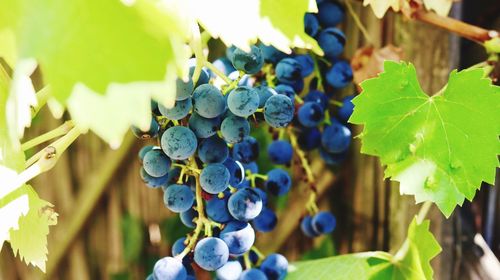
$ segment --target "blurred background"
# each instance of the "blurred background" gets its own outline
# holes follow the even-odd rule
[[[47,275],[42,275],[37,269],[27,266],[14,256],[7,243],[0,254],[0,279],[144,279],[158,258],[170,254],[170,247],[175,240],[188,232],[177,216],[164,208],[161,189],[150,189],[143,184],[139,176],[138,150],[147,143],[129,135],[118,150],[112,150],[91,132],[80,138],[61,159],[53,170],[38,177],[31,183],[42,198],[54,204],[59,216],[59,224],[51,228],[48,244],[49,248]],[[377,159],[359,154],[359,141],[355,140],[350,155],[343,165],[338,167],[324,166],[317,154],[311,153],[308,157],[313,160],[313,171],[318,181],[319,209],[330,209],[337,216],[337,227],[333,235],[312,239],[305,237],[298,228],[307,195],[298,178],[289,197],[274,202],[280,221],[275,231],[257,236],[257,246],[265,253],[277,251],[285,255],[290,260],[310,259],[354,252],[373,250],[391,250],[399,247],[406,236],[407,226],[418,209],[412,197],[401,197],[397,186],[383,178],[383,171]],[[495,188],[484,185],[472,204],[467,202],[447,220],[434,207],[429,215],[432,230],[444,250],[433,262],[435,279],[493,279],[487,263],[498,262],[494,256],[500,256],[500,214],[499,185]],[[357,2],[352,2],[354,10],[360,17],[377,47],[393,44],[404,49],[404,59],[415,64],[423,89],[427,92],[436,92],[446,83],[450,69],[467,67],[486,59],[483,48],[474,43],[462,40],[446,31],[390,13],[382,20],[375,19],[370,9],[364,8]],[[500,0],[465,0],[455,4],[451,16],[488,29],[500,30]],[[342,27],[347,36],[346,55],[349,59],[357,49],[367,44],[349,13]],[[26,140],[59,126],[64,120],[54,120],[45,108],[34,121]],[[211,40],[212,56],[223,53],[224,48],[220,42]],[[303,170],[298,169],[292,172],[296,178]],[[347,95],[356,90],[352,89],[341,94]]]

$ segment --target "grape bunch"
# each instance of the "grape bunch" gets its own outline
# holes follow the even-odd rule
[[[311,196],[306,207],[308,214],[301,219],[300,226],[305,235],[312,237],[332,233],[337,222],[331,213],[319,210],[315,202],[316,192],[314,178],[306,155],[318,149],[322,159],[328,164],[339,164],[345,157],[351,141],[351,132],[346,122],[352,112],[351,95],[340,101],[334,99],[338,89],[346,87],[352,79],[352,71],[348,62],[339,58],[345,44],[345,35],[335,27],[343,18],[343,9],[337,3],[322,1],[319,5],[319,15],[305,14],[305,31],[317,39],[325,54],[325,58],[302,52],[286,54],[274,48],[260,43],[244,50],[229,46],[224,57],[220,57],[211,63],[199,57],[190,60],[189,80],[178,79],[175,105],[169,109],[152,101],[152,123],[146,132],[133,126],[132,132],[140,139],[156,139],[158,144],[145,146],[139,152],[139,159],[142,164],[139,175],[148,187],[162,189],[165,207],[179,215],[183,225],[194,230],[191,234],[176,241],[172,247],[172,255],[159,259],[148,279],[176,280],[195,279],[194,267],[215,273],[217,279],[284,279],[288,269],[288,260],[280,254],[263,255],[254,245],[257,232],[270,232],[277,226],[278,219],[269,198],[287,195],[292,187],[292,178],[287,170],[296,162],[303,168]],[[266,128],[273,139],[264,152],[252,132]],[[257,160],[265,156],[274,167],[262,174]]]

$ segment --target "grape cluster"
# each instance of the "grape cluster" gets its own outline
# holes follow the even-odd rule
[[[193,229],[193,233],[176,241],[172,247],[172,255],[159,259],[148,279],[176,280],[195,279],[193,266],[209,271],[215,271],[217,279],[284,279],[288,269],[288,260],[280,254],[263,255],[254,245],[257,232],[268,232],[274,229],[278,221],[267,196],[284,196],[292,189],[292,179],[286,169],[292,165],[294,158],[298,158],[307,176],[306,180],[311,187],[311,196],[315,195],[314,180],[306,154],[316,149],[327,164],[338,164],[344,159],[351,140],[351,132],[345,123],[352,112],[351,95],[341,102],[333,100],[336,90],[348,85],[352,78],[352,70],[347,62],[339,58],[345,43],[345,35],[335,27],[343,18],[343,10],[338,4],[324,1],[319,4],[319,14],[305,14],[305,31],[317,39],[325,54],[325,58],[303,53],[285,54],[270,46],[259,44],[244,50],[232,47],[227,49],[226,55],[200,69],[195,69],[197,57],[190,60],[190,74],[188,80],[177,79],[177,95],[174,107],[167,108],[152,102],[152,122],[147,132],[133,126],[132,131],[139,139],[157,138],[158,146],[145,146],[138,153],[142,164],[140,175],[147,186],[162,189],[164,204],[172,212],[179,213],[182,224]],[[301,230],[309,237],[332,233],[337,222],[332,214],[318,209],[313,198],[306,207],[309,212],[301,221]],[[268,127],[274,139],[264,152],[274,167],[264,174],[259,173],[258,158],[262,151],[258,141],[251,134],[252,129],[263,126]]]

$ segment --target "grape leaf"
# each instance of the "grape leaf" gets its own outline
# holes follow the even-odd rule
[[[305,12],[317,12],[317,8],[314,0],[215,0],[211,1],[199,0],[194,0],[188,8],[194,15],[205,29],[214,37],[220,37],[223,42],[227,45],[234,45],[243,49],[248,49],[249,43],[259,39],[267,45],[271,44],[282,51],[290,53],[290,46],[311,49],[319,54],[323,53],[316,41],[305,33],[303,20]]]
[[[442,16],[447,16],[452,6],[453,2],[453,0],[423,0],[424,5],[427,10],[433,10],[438,14]]]
[[[376,78],[367,80],[361,84],[363,92],[352,101],[356,106],[349,122],[365,125],[360,137],[362,141],[361,152],[379,157],[382,164],[387,166],[385,175],[400,183],[400,193],[415,196],[416,202],[431,201],[435,203],[447,218],[456,206],[462,204],[465,198],[472,200],[482,181],[493,184],[495,176],[495,170],[499,163],[497,156],[500,152],[500,143],[498,137],[500,133],[500,87],[493,86],[490,80],[483,77],[483,70],[479,69],[453,71],[450,75],[448,84],[442,91],[431,97],[424,93],[418,82],[414,66],[403,62],[399,63],[387,61],[385,65],[385,71]]]
[[[408,236],[402,251],[401,256],[394,256],[386,252],[376,251],[344,255],[309,261],[304,261],[293,263],[287,279],[314,280],[332,280],[355,279],[363,280],[408,279],[414,280],[427,279],[432,279],[433,272],[430,262],[441,250],[439,245],[429,230],[429,220],[425,221],[418,225],[415,218],[410,225],[408,231]]]
[[[19,218],[19,227],[10,230],[10,244],[15,256],[19,254],[21,258],[28,264],[36,265],[45,273],[45,263],[47,259],[48,250],[47,249],[47,236],[49,232],[49,226],[57,224],[57,213],[54,212],[50,203],[39,198],[35,191],[29,186],[25,186],[25,187],[29,201],[29,211],[26,215]]]
[[[184,62],[184,42],[188,37],[185,26],[180,28],[174,12],[159,8],[155,1],[141,0],[125,5],[124,1],[112,0],[108,1],[88,0],[63,1],[59,0],[44,1],[16,0],[7,0],[0,3],[0,32],[14,32],[17,61],[35,58],[42,71],[45,83],[50,84],[53,99],[64,105],[77,85],[81,88],[88,88],[87,96],[77,95],[72,101],[80,104],[69,108],[70,113],[78,116],[75,120],[80,127],[93,129],[103,138],[109,142],[120,142],[130,124],[145,128],[150,124],[149,101],[152,95],[161,103],[167,106],[173,106],[175,93],[170,85],[173,79],[166,79],[167,74],[174,76],[182,72],[178,66]],[[113,84],[122,88],[128,86],[141,93],[135,96],[142,99],[135,106],[124,97],[108,92],[113,90]],[[106,108],[105,112],[125,111],[130,114],[109,113],[105,119],[102,114],[95,114],[95,108]],[[94,94],[95,98],[86,98]],[[105,98],[98,98],[105,94]]]
[[[396,12],[400,10],[402,0],[364,0],[362,5],[366,6],[370,5],[374,13],[377,18],[383,18],[388,9],[391,8]]]
[[[409,226],[407,240],[403,248],[407,249],[402,257],[394,256],[376,255],[366,259],[370,266],[370,279],[376,280],[391,279],[413,279],[417,280],[424,279],[432,279],[433,272],[430,261],[441,252],[441,247],[429,230],[429,226],[430,222],[427,220],[418,225],[415,218]]]

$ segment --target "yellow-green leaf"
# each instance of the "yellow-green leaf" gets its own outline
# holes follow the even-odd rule
[[[364,0],[362,5],[366,6],[370,5],[376,17],[381,18],[383,18],[388,9],[391,8],[396,12],[400,10],[400,4],[401,0]]]
[[[447,16],[452,6],[453,2],[453,0],[423,0],[424,5],[427,10],[433,10],[438,14],[442,16]]]

